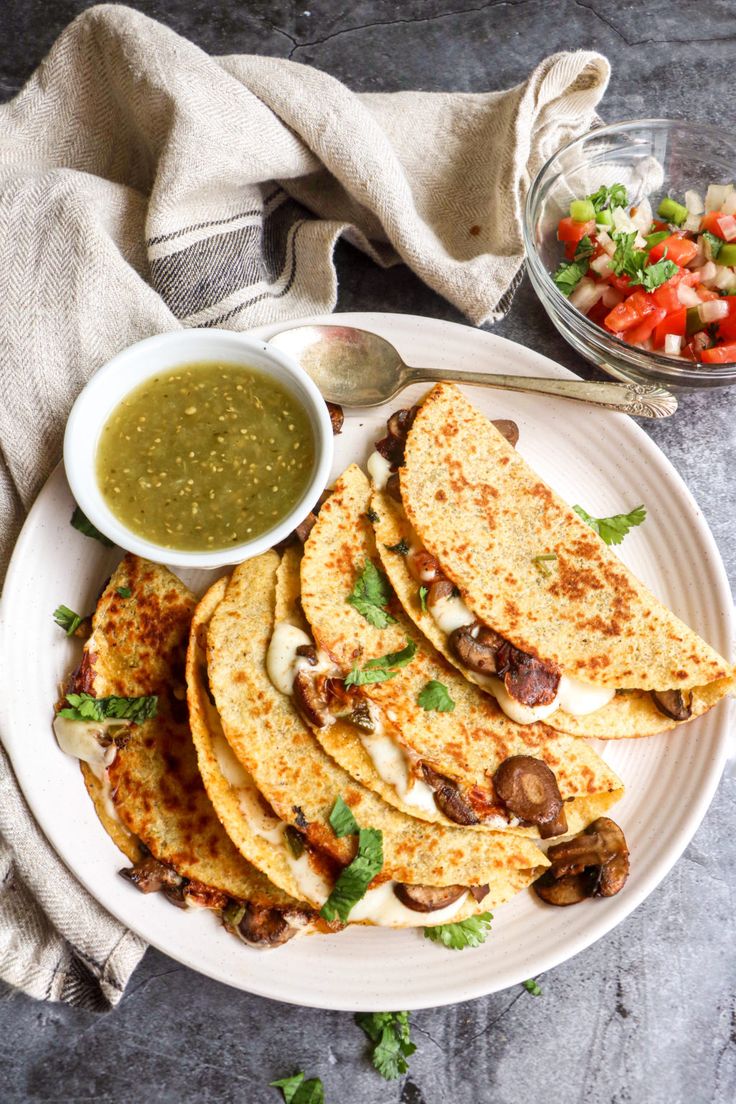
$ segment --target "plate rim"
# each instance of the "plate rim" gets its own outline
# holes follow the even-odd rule
[[[635,890],[606,902],[608,907],[597,917],[593,914],[581,935],[567,935],[546,953],[534,952],[534,974],[543,974],[587,949],[629,916],[672,870],[697,831],[713,799],[729,754],[729,702],[721,704],[713,758],[703,785],[688,810]],[[20,779],[25,766],[19,762],[23,757],[8,731],[9,695],[0,697],[0,736],[27,806],[54,851],[70,872],[107,911],[146,942],[179,963],[223,983],[257,996],[302,1006],[349,1012],[375,1009],[375,1000],[366,1005],[359,1000],[305,999],[304,993],[291,997],[286,986],[264,984],[230,975],[224,962],[222,968],[200,968],[184,949],[172,948],[150,932],[145,912],[142,924],[133,923],[100,898],[91,881],[60,854],[43,808],[39,811]],[[246,330],[247,335],[265,339],[292,326],[323,323],[362,325],[400,322],[423,326],[429,323],[442,329],[469,330],[510,353],[520,347],[537,362],[540,374],[560,378],[580,378],[541,352],[493,333],[460,323],[413,314],[355,311],[311,316]],[[669,459],[643,429],[627,416],[609,412],[608,417],[626,419],[642,452],[665,466],[697,521],[698,535],[707,545],[710,570],[716,582],[724,620],[724,631],[731,640],[734,634],[734,614],[729,580],[713,534],[693,495]],[[60,461],[43,485],[26,518],[11,555],[0,605],[0,661],[5,653],[9,628],[5,617],[17,576],[21,574],[26,543],[32,539],[35,522],[43,511],[53,483],[64,475]],[[510,987],[524,980],[515,970],[505,977],[501,967],[500,978],[489,983],[481,969],[475,982],[459,984],[448,996],[445,990],[436,992],[432,1004],[423,996],[415,1000],[408,995],[402,1006],[408,1010],[444,1006],[478,998]],[[513,374],[523,375],[512,360],[508,370]],[[350,930],[340,934],[341,941],[351,938]]]

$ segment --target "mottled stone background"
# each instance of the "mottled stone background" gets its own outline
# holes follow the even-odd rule
[[[691,846],[666,880],[630,918],[597,944],[542,979],[543,997],[535,999],[520,989],[454,1007],[414,1014],[414,1036],[419,1048],[404,1083],[383,1083],[366,1060],[363,1037],[349,1015],[301,1009],[257,999],[198,976],[149,950],[117,1012],[101,1017],[4,993],[0,1008],[0,1102],[212,1103],[267,1104],[279,1099],[267,1082],[301,1068],[324,1078],[328,1104],[724,1104],[736,1100],[734,781],[726,779]],[[287,1],[151,0],[132,4],[214,53],[252,52],[289,57],[318,66],[360,91],[411,89],[478,91],[514,85],[547,53],[574,47],[597,48],[611,59],[614,74],[600,113],[607,119],[663,115],[734,124],[735,0],[675,3],[583,0],[469,3],[458,0]],[[734,500],[736,389],[689,395],[674,421],[645,426],[684,477],[711,525],[732,578],[736,575]],[[88,4],[81,0],[0,0],[0,100],[14,95],[64,25]],[[403,268],[382,272],[347,245],[339,248],[340,309],[396,310],[462,320]],[[591,373],[554,332],[525,281],[509,316],[495,331],[541,351],[582,374]]]

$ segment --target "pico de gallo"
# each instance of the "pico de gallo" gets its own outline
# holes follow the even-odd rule
[[[661,200],[655,216],[648,198],[631,207],[625,186],[616,183],[570,203],[569,216],[561,218],[556,235],[563,244],[565,257],[552,277],[559,290],[590,320],[633,346],[699,362],[718,364],[736,362],[736,191],[733,185],[709,185],[704,200],[696,191],[686,191],[683,204],[668,195]]]

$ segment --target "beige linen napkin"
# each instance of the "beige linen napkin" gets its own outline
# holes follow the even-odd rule
[[[331,253],[340,234],[385,267],[402,261],[477,324],[502,316],[523,262],[520,220],[525,193],[533,173],[562,143],[590,128],[610,73],[606,59],[589,52],[562,53],[543,60],[526,82],[508,91],[478,94],[418,93],[355,95],[328,74],[289,61],[253,56],[211,58],[167,28],[121,5],[89,8],[66,29],[22,92],[0,110],[0,571],[4,568],[22,518],[59,455],[65,416],[83,383],[110,355],[141,337],[180,326],[220,326],[236,330],[334,309],[338,288]],[[0,977],[34,996],[99,1006],[114,1005],[145,948],[99,907],[58,861],[27,810],[3,755],[0,765]]]

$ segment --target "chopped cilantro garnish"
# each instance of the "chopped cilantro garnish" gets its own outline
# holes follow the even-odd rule
[[[592,203],[597,213],[605,208],[624,207],[628,206],[628,196],[627,191],[624,185],[615,183],[609,187],[603,185],[594,193],[587,197]]]
[[[398,543],[392,546],[386,545],[385,546],[387,550],[404,556],[408,554],[410,547],[407,541],[403,537]]]
[[[339,838],[349,835],[357,834],[359,831],[359,827],[350,809],[341,796],[338,796],[329,817],[329,821],[336,836]]]
[[[158,696],[126,697],[114,696],[95,698],[87,693],[76,694],[71,693],[66,696],[67,707],[60,710],[59,715],[71,720],[82,721],[101,721],[109,719],[127,720],[136,723],[141,723],[156,716],[158,704]]]
[[[529,979],[522,983],[523,987],[533,996],[538,997],[542,995],[542,990],[535,979]]]
[[[577,262],[583,261],[590,257],[594,251],[594,246],[589,236],[585,234],[579,241],[574,254],[574,260]]]
[[[370,508],[366,512],[366,516],[371,523],[375,524],[379,522],[380,518],[376,511]]]
[[[399,651],[369,660],[362,668],[354,667],[345,679],[345,686],[355,685],[357,686],[385,682],[395,677],[399,669],[407,665],[414,658],[417,648],[415,641],[407,641],[405,648]]]
[[[587,260],[582,261],[562,261],[552,278],[558,288],[565,296],[569,296],[589,269]]]
[[[640,274],[640,280],[631,281],[641,283],[645,290],[651,292],[663,284],[679,271],[678,266],[665,256],[654,264],[647,265]]]
[[[424,613],[428,612],[427,602],[428,588],[423,585],[419,587],[418,594],[421,608]]]
[[[67,636],[73,635],[82,621],[82,617],[64,605],[60,605],[53,613],[53,617],[56,624],[64,630]]]
[[[549,578],[551,576],[551,572],[546,566],[546,562],[552,562],[557,560],[557,555],[554,553],[549,553],[536,556],[531,558],[531,561],[542,575]]]
[[[725,243],[724,239],[721,238],[709,231],[704,231],[701,236],[701,238],[708,242],[710,246],[711,259],[715,262],[721,249]]]
[[[631,285],[640,285],[650,292],[660,286],[677,273],[679,267],[665,256],[655,264],[648,265],[648,251],[636,249],[634,245],[638,231],[626,232],[622,231],[613,235],[616,245],[616,249],[611,261],[612,268],[616,275],[628,275]]]
[[[458,950],[478,947],[486,941],[491,925],[492,915],[489,911],[469,917],[462,921],[433,927],[424,927],[425,938],[441,943],[446,947]]]
[[[365,894],[371,881],[382,870],[383,862],[382,830],[367,828],[360,828],[358,834],[358,848],[356,856],[348,866],[342,870],[327,900],[320,910],[320,915],[329,922],[339,919],[343,923],[347,923],[351,910]]]
[[[322,1081],[317,1078],[306,1080],[304,1072],[300,1072],[290,1077],[273,1081],[270,1085],[281,1090],[285,1104],[324,1104],[324,1089]]]
[[[372,1060],[374,1066],[385,1080],[394,1080],[408,1071],[407,1059],[416,1051],[416,1046],[411,1041],[408,1011],[395,1012],[358,1013],[355,1017],[356,1023],[374,1044]]]
[[[597,518],[590,516],[580,505],[574,505],[573,509],[601,538],[608,545],[616,545],[620,544],[629,531],[633,528],[643,523],[646,517],[646,510],[644,506],[640,505],[631,510],[628,514],[620,514],[605,518]]]
[[[425,711],[452,712],[456,705],[444,684],[437,680],[429,680],[418,695],[418,703]]]
[[[347,600],[369,623],[375,627],[383,629],[396,620],[385,608],[391,598],[392,592],[386,576],[367,558],[364,565]]]
[[[126,586],[123,586],[116,588],[116,592],[119,596],[123,598],[127,598],[131,597],[132,592],[130,588]]]
[[[89,520],[77,505],[70,520],[71,525],[86,536],[97,540],[104,545],[110,547],[114,547],[113,542],[103,535]]]

